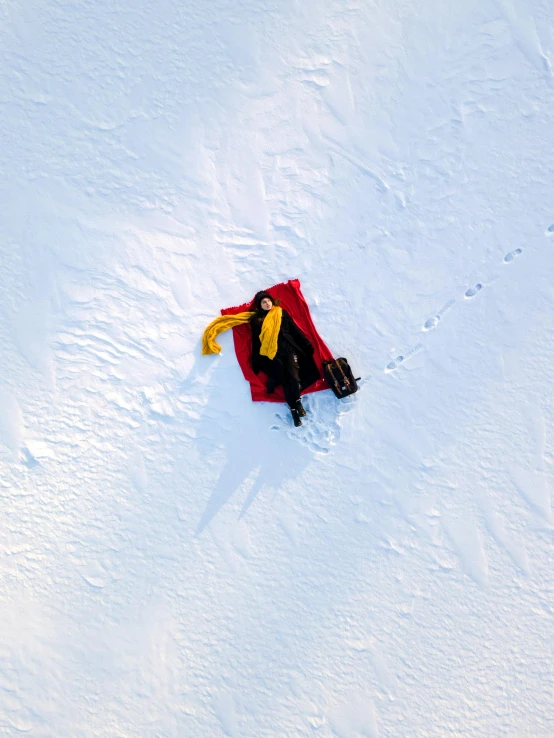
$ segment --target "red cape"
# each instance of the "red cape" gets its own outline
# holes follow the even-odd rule
[[[305,394],[330,388],[322,374],[321,368],[323,360],[332,360],[333,356],[314,326],[307,303],[300,289],[300,283],[298,279],[293,279],[269,288],[270,294],[281,301],[281,305],[291,316],[300,329],[309,339],[314,347],[314,358],[316,365],[320,370],[321,378],[301,393]],[[273,394],[268,395],[266,391],[267,376],[261,372],[257,376],[253,371],[251,365],[251,329],[249,325],[243,325],[233,328],[233,336],[236,355],[244,376],[250,384],[252,401],[285,402],[284,393],[282,387],[278,387]],[[247,303],[221,310],[222,315],[234,314],[251,310],[252,300]]]

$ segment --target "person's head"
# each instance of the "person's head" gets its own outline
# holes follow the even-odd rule
[[[254,305],[255,309],[259,312],[264,313],[268,312],[276,303],[274,299],[271,294],[266,291],[262,291],[257,293],[254,299]]]
[[[267,297],[266,297],[262,299],[260,303],[260,307],[265,311],[269,311],[273,305],[271,298]]]

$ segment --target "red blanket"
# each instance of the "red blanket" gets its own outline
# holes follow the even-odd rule
[[[309,339],[314,347],[314,359],[320,369],[324,360],[332,360],[333,356],[314,326],[307,303],[300,289],[300,283],[297,278],[274,286],[268,290],[276,299],[280,299],[281,305],[291,316],[298,326]],[[232,329],[236,354],[244,376],[250,384],[253,401],[285,402],[283,389],[279,386],[272,395],[268,395],[266,391],[267,376],[263,373],[256,375],[251,368],[251,329],[249,325],[242,325]],[[221,310],[222,315],[234,314],[251,310],[252,301],[241,305]],[[330,388],[322,375],[319,380],[305,390],[302,395]]]

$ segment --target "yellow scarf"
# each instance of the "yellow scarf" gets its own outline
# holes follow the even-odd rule
[[[236,326],[248,323],[254,312],[244,312],[233,315],[224,315],[213,320],[204,331],[202,342],[202,354],[207,355],[221,352],[221,347],[215,340],[220,333]],[[277,351],[277,344],[282,318],[282,308],[274,305],[268,312],[263,322],[260,336],[261,346],[260,354],[272,360],[275,356]]]

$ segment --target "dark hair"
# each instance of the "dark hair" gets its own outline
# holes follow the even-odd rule
[[[280,300],[275,298],[267,291],[260,291],[255,296],[251,306],[251,311],[255,312],[255,315],[249,320],[252,322],[262,322],[267,313],[261,306],[261,302],[266,298],[271,300],[272,304],[275,306],[280,306]]]
[[[255,296],[250,309],[258,311],[261,309],[261,303],[265,298],[270,299],[273,305],[280,305],[280,300],[273,297],[269,292],[265,291],[259,291]]]

